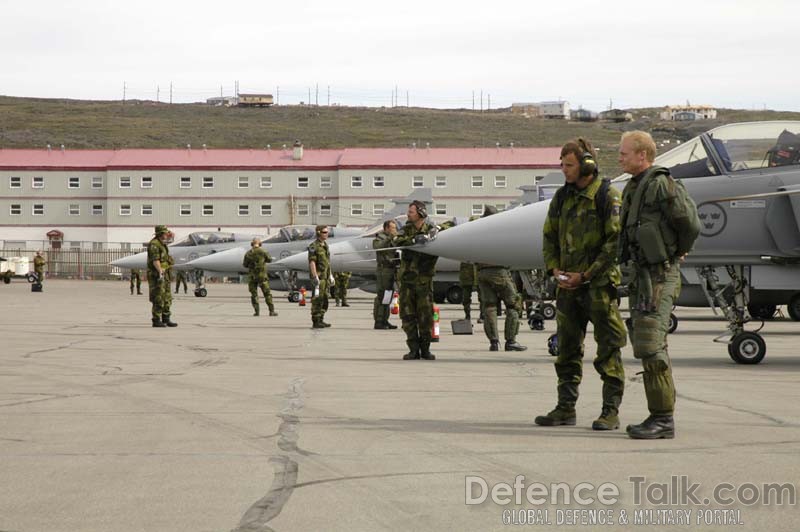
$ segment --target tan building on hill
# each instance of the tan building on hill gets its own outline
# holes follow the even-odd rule
[[[192,231],[215,230],[249,233],[265,233],[288,224],[318,224],[368,226],[393,206],[391,198],[404,197],[417,188],[432,188],[434,201],[431,213],[465,217],[482,214],[484,203],[504,208],[519,195],[518,186],[534,184],[537,179],[559,167],[559,148],[351,148],[336,150],[305,150],[299,146],[280,150],[143,149],[121,150],[0,150],[0,247],[36,247],[50,230],[61,231],[65,242],[94,242],[99,249],[111,242],[113,247],[136,247],[150,238],[154,224],[167,224],[179,239]]]
[[[717,111],[714,107],[707,105],[683,105],[679,106],[667,106],[660,114],[661,120],[672,120],[685,119],[688,113],[693,113],[696,119],[715,119],[717,116]]]

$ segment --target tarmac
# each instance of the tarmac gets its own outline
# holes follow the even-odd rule
[[[354,289],[348,308],[331,307],[326,318],[332,329],[311,330],[310,306],[300,307],[274,292],[279,317],[253,317],[246,285],[210,284],[208,298],[175,295],[173,314],[177,329],[152,329],[147,295],[129,296],[128,282],[47,280],[43,293],[32,293],[26,281],[0,286],[0,531],[342,531],[627,530],[651,526],[659,529],[797,531],[800,480],[800,324],[784,318],[768,322],[763,331],[769,350],[761,365],[736,365],[723,345],[711,342],[726,326],[707,309],[676,309],[681,323],[669,340],[677,388],[676,439],[638,442],[627,437],[623,427],[647,417],[640,365],[624,348],[627,379],[620,431],[596,432],[589,427],[599,413],[601,382],[591,364],[595,344],[589,337],[576,427],[535,427],[532,419],[554,407],[556,378],[545,340],[556,328],[551,320],[541,332],[523,326],[518,340],[530,348],[523,353],[491,352],[480,325],[473,335],[451,335],[450,320],[462,317],[460,306],[441,305],[441,339],[433,348],[437,361],[402,361],[406,348],[402,331],[372,330],[372,295]]]

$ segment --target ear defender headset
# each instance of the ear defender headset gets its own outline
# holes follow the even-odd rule
[[[580,177],[587,177],[591,175],[598,176],[598,167],[595,159],[586,143],[583,139],[579,138],[578,143],[581,148],[584,152],[579,158],[580,168]]]
[[[418,200],[414,200],[411,204],[415,206],[418,214],[419,214],[421,218],[427,218],[428,214],[424,203]]]

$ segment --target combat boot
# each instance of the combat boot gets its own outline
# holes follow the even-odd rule
[[[325,328],[325,325],[320,321],[317,320],[312,322],[312,328],[316,329],[320,329]]]
[[[435,355],[430,352],[430,350],[429,346],[425,346],[420,348],[419,357],[426,360],[435,360]]]
[[[411,351],[403,356],[403,360],[416,360],[420,359],[420,355],[418,351]]]
[[[328,328],[332,326],[330,323],[325,322],[321,320],[320,319],[320,323],[324,328]]]
[[[387,321],[388,322],[384,322],[384,325],[386,326],[386,330],[387,329],[393,330],[398,328],[398,326],[392,324]]]
[[[278,313],[273,309],[272,308],[269,312],[269,316],[273,317],[278,316]]]
[[[259,316],[260,314],[260,310],[256,309],[253,314],[253,316]]]
[[[471,313],[469,309],[465,309],[465,319],[467,320],[471,320]]]
[[[166,327],[166,323],[165,325],[160,318],[153,318],[152,321],[152,326],[155,327]]]
[[[418,340],[411,339],[407,339],[406,342],[409,348],[409,352],[403,356],[403,360],[416,360],[420,358],[420,352]]]
[[[139,290],[137,290],[137,295],[142,295],[142,292]]]
[[[499,340],[490,340],[490,346],[489,350],[492,351],[499,351]]]
[[[527,347],[520,344],[514,340],[510,341],[506,341],[505,344],[505,351],[523,351],[527,350]]]
[[[346,302],[344,300],[341,304],[342,307],[350,307],[350,305]]]
[[[617,412],[608,407],[603,407],[600,415],[592,424],[592,429],[597,431],[614,430],[620,428],[619,420]]]
[[[179,325],[176,323],[171,321],[170,316],[169,314],[163,314],[162,317],[162,321],[165,326],[170,327],[176,327]]]
[[[674,425],[674,420],[673,416],[667,415],[650,415],[642,424],[628,425],[626,431],[631,439],[673,439],[675,434]]]
[[[549,426],[576,425],[576,413],[574,408],[570,409],[566,407],[558,406],[557,407],[544,416],[537,416],[534,421],[536,425],[545,426]]]

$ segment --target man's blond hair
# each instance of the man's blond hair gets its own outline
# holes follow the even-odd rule
[[[622,134],[621,141],[629,140],[633,148],[634,152],[645,152],[647,161],[653,163],[656,156],[656,145],[651,135],[644,131],[636,130],[634,131],[626,132]]]

